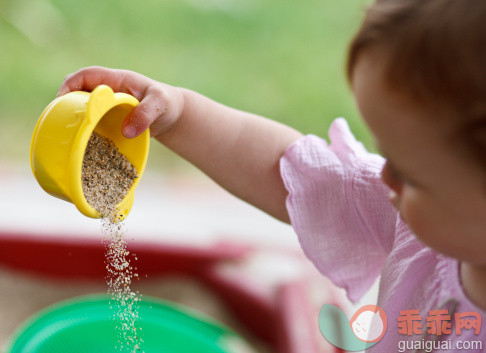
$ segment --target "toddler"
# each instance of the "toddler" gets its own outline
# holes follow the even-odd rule
[[[290,127],[262,117],[227,107],[192,91],[158,82],[134,72],[97,67],[88,67],[68,76],[60,88],[58,95],[77,90],[89,91],[101,84],[107,84],[115,90],[132,94],[142,102],[125,118],[122,130],[126,138],[133,138],[149,127],[153,137],[192,163],[233,194],[282,221],[291,223],[297,233],[304,252],[321,272],[346,291],[350,300],[356,302],[381,274],[378,304],[388,316],[388,329],[382,340],[369,350],[380,352],[397,352],[399,341],[448,341],[452,348],[435,350],[441,352],[486,351],[466,346],[473,341],[486,343],[486,150],[486,0],[378,0],[368,10],[362,26],[350,46],[348,61],[348,77],[360,111],[384,157],[367,152],[361,143],[356,141],[343,118],[335,119],[329,130],[330,144],[315,135],[304,136]],[[399,317],[405,318],[404,310],[416,320],[398,324]],[[433,315],[444,318],[443,322],[427,320]],[[421,351],[410,346],[407,351]]]

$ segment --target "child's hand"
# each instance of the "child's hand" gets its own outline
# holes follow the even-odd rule
[[[66,78],[59,90],[58,96],[77,90],[91,91],[99,85],[106,84],[115,91],[128,93],[136,97],[140,102],[126,117],[122,127],[124,135],[129,138],[134,138],[150,126],[151,135],[166,146],[199,168],[228,191],[275,217],[283,221],[289,221],[285,203],[287,191],[280,175],[279,160],[289,145],[303,135],[289,127],[266,118],[225,106],[195,92],[187,89],[173,87],[156,81],[135,72],[97,67],[89,67],[80,70]]]
[[[81,69],[74,73],[67,76],[66,77],[57,94],[58,97],[72,91],[91,91],[99,85],[104,84],[109,86],[116,92],[122,92],[130,94],[137,98],[141,102],[128,115],[123,122],[122,129],[123,134],[128,138],[134,138],[150,127],[151,136],[158,136],[170,129],[177,121],[181,115],[183,110],[184,101],[182,92],[180,88],[175,87],[158,82],[140,74],[130,71],[105,68],[103,67],[94,66]]]

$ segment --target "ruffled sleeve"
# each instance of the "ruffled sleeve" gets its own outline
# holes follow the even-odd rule
[[[380,274],[384,263],[393,246],[397,213],[388,199],[389,188],[381,181],[380,175],[384,160],[381,156],[367,152],[362,144],[354,138],[346,121],[342,117],[333,121],[329,130],[330,146],[325,140],[313,135],[303,137],[288,147],[280,162],[281,174],[289,194],[286,203],[292,225],[296,232],[303,250],[319,271],[340,287],[346,290],[348,298],[353,302],[359,300]]]

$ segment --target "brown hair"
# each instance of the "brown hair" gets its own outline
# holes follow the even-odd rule
[[[350,44],[348,55],[347,70],[348,81],[352,79],[353,70],[360,55],[367,49],[376,48],[385,52],[385,78],[390,87],[397,89],[419,100],[440,103],[449,106],[458,112],[461,119],[458,123],[466,133],[476,152],[481,154],[481,158],[486,166],[486,0],[376,0],[367,10],[365,18],[358,32]]]

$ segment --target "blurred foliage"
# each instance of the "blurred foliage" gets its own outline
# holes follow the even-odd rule
[[[359,117],[344,75],[345,54],[348,43],[359,24],[366,1],[308,0],[161,0],[3,0],[0,4],[0,107],[0,157],[4,159],[27,159],[31,136],[37,119],[44,108],[54,97],[65,76],[82,67],[93,65],[130,69],[167,83],[190,88],[228,105],[269,117],[290,125],[305,133],[312,133],[326,137],[329,124],[335,117],[344,116],[349,122],[354,133],[369,148],[373,149],[370,136]],[[159,161],[172,160],[161,146],[153,146],[151,159]]]

